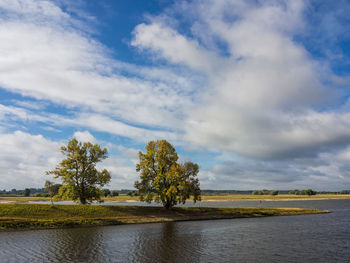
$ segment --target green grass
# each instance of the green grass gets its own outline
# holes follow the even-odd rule
[[[2,201],[19,202],[39,201],[50,201],[50,198],[48,197],[33,197],[15,196],[0,196],[0,202]]]
[[[143,223],[192,220],[219,219],[272,216],[279,216],[309,214],[324,213],[329,211],[314,209],[282,208],[203,208],[177,207],[171,210],[167,210],[162,207],[119,206],[77,205],[57,205],[53,207],[51,205],[31,204],[0,204],[0,229],[20,229],[27,228],[31,229],[76,226],[107,225],[118,224]]]

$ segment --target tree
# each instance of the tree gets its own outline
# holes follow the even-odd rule
[[[119,196],[119,192],[116,190],[112,190],[111,192],[111,196],[114,197],[115,196]]]
[[[297,189],[289,191],[289,195],[290,194],[298,195],[300,191]]]
[[[302,190],[304,191],[304,194],[311,196],[312,195],[316,195],[316,191],[315,191],[311,189]]]
[[[109,171],[105,169],[99,172],[96,168],[96,164],[107,158],[107,148],[101,149],[99,145],[88,142],[81,143],[74,138],[68,142],[67,146],[62,146],[61,151],[67,158],[61,161],[55,170],[46,172],[48,174],[53,174],[55,178],[60,178],[62,181],[62,187],[60,187],[58,196],[61,198],[69,198],[75,201],[79,200],[81,204],[85,204],[94,200],[100,200],[101,191],[98,186],[102,187],[110,182],[111,178]]]
[[[53,201],[53,197],[58,194],[59,190],[59,189],[62,185],[59,184],[55,184],[47,180],[46,180],[45,184],[45,188],[47,191],[50,197],[52,205],[54,205]]]
[[[23,194],[25,197],[29,197],[30,195],[30,189],[26,188],[25,189],[23,192]]]
[[[104,197],[110,196],[111,195],[111,191],[110,190],[106,188],[107,189],[102,189],[102,193]]]
[[[178,156],[173,146],[165,140],[158,140],[156,141],[151,141],[145,146],[146,153],[139,152],[139,162],[136,166],[136,171],[140,173],[140,181],[135,181],[135,187],[138,191],[141,200],[149,203],[152,201],[161,202],[165,208],[169,209],[178,203],[183,203],[192,195],[194,202],[201,200],[201,194],[197,175],[199,171],[199,168],[197,164],[189,162],[182,164],[177,163],[178,159]]]

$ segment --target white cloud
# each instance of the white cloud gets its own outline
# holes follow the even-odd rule
[[[62,157],[60,153],[60,143],[46,139],[41,135],[33,135],[20,131],[16,131],[13,133],[0,133],[0,188],[11,189],[9,188],[23,189],[26,187],[36,187],[43,188],[45,180],[53,180],[50,176],[45,175],[46,171],[54,169]]]
[[[139,142],[145,142],[156,139],[164,138],[175,141],[179,139],[179,138],[175,132],[149,129],[131,126],[119,121],[114,120],[101,114],[85,113],[81,113],[71,117],[68,117],[56,114],[48,113],[38,113],[24,108],[11,106],[7,106],[0,104],[0,121],[4,126],[15,125],[10,123],[14,122],[15,123],[19,121],[28,122],[42,122],[62,128],[63,127],[72,127],[76,128],[78,127],[89,128],[95,130],[125,137],[131,138]]]
[[[134,183],[138,178],[139,176],[135,168],[135,164],[131,163],[127,156],[122,155],[120,156],[112,156],[105,160],[99,166],[104,168],[111,172],[112,177],[111,182],[107,188],[114,189],[131,189],[134,187]]]
[[[294,40],[294,35],[303,28],[303,12],[305,7],[303,1],[281,2],[268,1],[256,3],[241,1],[194,1],[194,3],[180,5],[179,13],[184,12],[184,16],[192,14],[197,15],[196,26],[191,40],[170,28],[172,24],[167,25],[167,19],[154,19],[149,25],[141,24],[135,30],[135,37],[133,44],[143,48],[146,47],[171,63],[184,63],[194,70],[199,69],[199,65],[211,65],[207,69],[208,85],[197,94],[196,104],[186,108],[188,115],[185,127],[187,141],[218,150],[227,150],[246,156],[265,159],[284,158],[314,154],[342,144],[350,144],[350,124],[347,112],[333,112],[317,110],[337,103],[337,90],[324,86],[322,74],[326,74],[330,71],[324,68],[324,64],[312,59],[305,48]],[[215,55],[194,39],[200,39],[203,35],[215,41],[220,41],[227,49],[228,54],[223,58],[219,54]],[[226,11],[232,9],[232,14]]]
[[[93,112],[104,114],[130,124],[139,124],[166,128],[178,126],[178,119],[175,115],[181,115],[182,106],[190,103],[191,80],[180,77],[175,81],[178,75],[175,71],[170,74],[164,74],[166,70],[137,67],[111,59],[109,50],[85,32],[73,26],[74,19],[66,13],[52,3],[45,1],[22,0],[10,5],[4,2],[0,6],[3,12],[10,15],[0,20],[0,86],[9,91],[19,93],[25,96],[30,96],[40,100],[44,99],[72,109],[79,107],[78,111]],[[132,77],[125,77],[118,72],[122,70],[131,72]],[[42,15],[41,10],[46,10]],[[143,77],[147,74],[147,78]]]
[[[45,180],[53,180],[52,176],[46,175],[45,171],[53,170],[64,157],[60,151],[60,146],[65,144],[62,142],[56,142],[43,137],[42,135],[34,135],[21,131],[16,131],[12,133],[3,133],[0,129],[0,189],[23,189],[27,187],[35,187],[40,188],[44,187]],[[119,147],[122,154],[111,156],[98,165],[99,168],[108,169],[112,175],[111,185],[107,186],[113,189],[132,188],[134,182],[138,177],[135,168],[135,164],[137,160],[137,150],[131,148]],[[89,139],[90,142],[93,137],[88,131],[74,133],[82,140]]]
[[[203,189],[238,189],[242,190],[267,189],[278,189],[280,190],[313,188],[319,191],[338,191],[344,189],[348,189],[350,184],[350,177],[348,161],[338,159],[332,154],[326,153],[315,157],[290,159],[286,160],[264,161],[260,161],[243,158],[235,158],[231,161],[221,162],[209,168],[201,170],[199,177]]]
[[[307,7],[305,1],[245,1],[241,0],[199,1],[180,1],[158,17],[150,17],[148,23],[142,23],[134,28],[131,45],[142,51],[150,51],[155,62],[160,58],[162,66],[143,67],[120,62],[110,57],[111,52],[89,34],[89,28],[80,17],[90,19],[86,14],[74,18],[53,1],[20,0],[10,1],[0,0],[0,11],[3,15],[0,19],[0,85],[3,89],[41,100],[49,101],[68,110],[64,115],[45,112],[46,104],[37,106],[28,101],[19,102],[13,101],[17,106],[0,105],[0,124],[5,127],[17,126],[19,121],[44,124],[54,128],[74,127],[77,136],[85,140],[95,139],[87,130],[105,132],[143,142],[154,139],[164,138],[190,149],[200,147],[234,156],[243,156],[248,159],[233,159],[240,170],[228,171],[232,163],[217,164],[203,171],[200,177],[211,186],[238,184],[245,188],[254,183],[263,186],[273,182],[280,188],[291,182],[302,187],[316,178],[320,182],[319,187],[329,184],[334,186],[337,180],[348,182],[347,166],[348,152],[340,152],[350,145],[350,118],[348,105],[340,106],[336,85],[348,86],[348,76],[336,76],[327,64],[313,58],[301,41],[295,40],[307,27],[304,14]],[[119,149],[124,156],[111,156],[108,164],[118,185],[129,185],[135,179],[134,162],[135,149]],[[34,135],[8,134],[9,140],[18,140],[22,137]],[[22,165],[22,170],[16,170],[23,175],[29,166]],[[289,165],[286,160],[298,160],[296,165]],[[34,137],[41,143],[47,139],[42,138]],[[41,158],[36,158],[32,163],[40,163]],[[10,151],[6,143],[3,153]],[[6,175],[10,170],[3,166]]]
[[[73,138],[76,138],[78,141],[83,142],[87,142],[96,143],[96,138],[88,131],[78,131],[73,134]]]
[[[207,71],[212,71],[214,66],[217,66],[224,63],[224,60],[221,60],[213,53],[201,48],[197,41],[188,39],[174,30],[159,23],[153,23],[149,25],[141,24],[136,27],[134,31],[134,38],[131,45],[142,48],[150,49],[166,59],[173,63],[183,63],[195,69]]]

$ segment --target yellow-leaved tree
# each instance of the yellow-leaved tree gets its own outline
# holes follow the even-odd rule
[[[55,170],[46,172],[48,174],[53,174],[55,178],[60,178],[62,181],[62,185],[59,190],[58,198],[69,199],[80,202],[82,205],[95,200],[99,201],[101,194],[101,187],[109,183],[111,179],[110,173],[105,168],[101,171],[96,169],[96,164],[107,158],[107,148],[102,149],[99,145],[88,142],[81,143],[74,138],[68,142],[67,146],[62,146],[61,151],[66,157],[57,166]]]
[[[136,171],[140,173],[140,181],[135,181],[135,188],[138,189],[140,200],[151,203],[153,201],[162,203],[165,208],[169,209],[178,203],[185,203],[186,200],[192,196],[194,202],[201,200],[200,184],[197,175],[199,171],[199,168],[197,164],[190,162],[186,162],[183,164],[178,164],[178,156],[173,146],[165,140],[159,140],[155,141],[151,141],[145,146],[146,151],[145,153],[139,152],[139,162],[136,166]]]

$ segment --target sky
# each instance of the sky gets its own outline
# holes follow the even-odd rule
[[[135,169],[139,154],[150,140],[166,139],[174,145],[182,163],[189,160],[200,165],[199,179],[202,189],[307,189],[337,191],[350,188],[350,3],[346,0],[195,0],[191,1],[149,0],[120,1],[106,0],[0,0],[0,189],[43,187],[45,180],[53,180],[44,172],[53,169],[64,158],[59,148],[73,138],[98,144],[108,149],[110,157],[98,166],[109,169],[113,177],[108,189],[131,189],[138,176]]]

